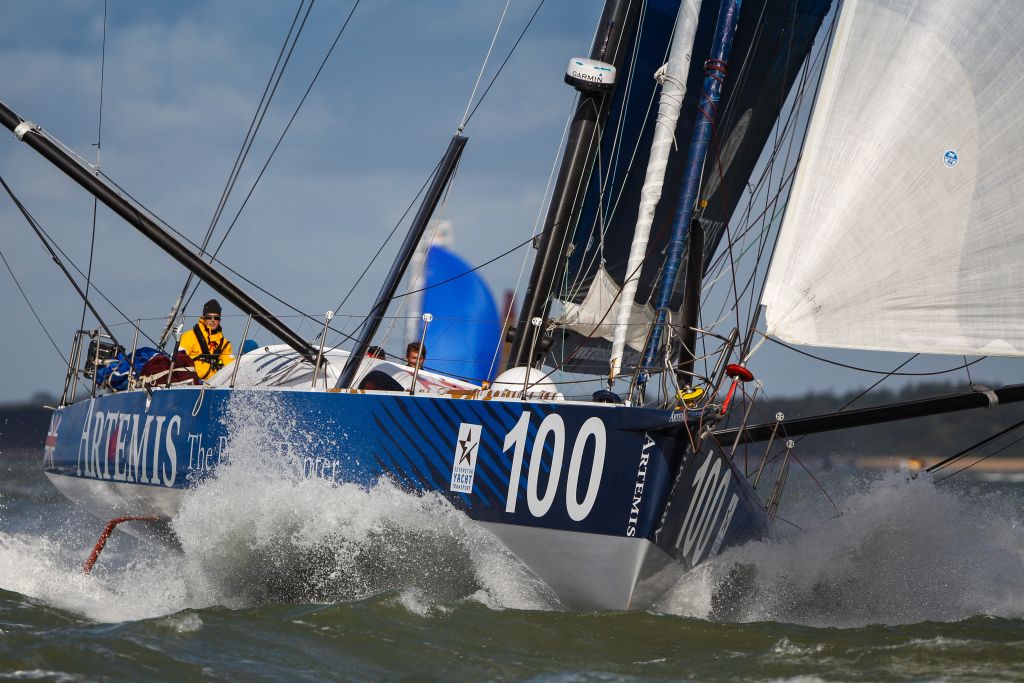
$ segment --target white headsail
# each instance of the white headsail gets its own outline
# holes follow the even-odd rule
[[[1020,2],[987,0],[846,0],[842,12],[764,294],[768,334],[793,343],[878,350],[981,355],[1024,355],[1024,116],[1024,16]]]

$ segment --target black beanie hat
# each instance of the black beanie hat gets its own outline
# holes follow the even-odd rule
[[[204,304],[203,309],[203,315],[212,313],[220,315],[222,311],[220,305],[217,300],[212,299]]]

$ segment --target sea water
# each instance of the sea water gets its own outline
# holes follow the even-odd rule
[[[65,501],[40,472],[40,452],[0,453],[0,680],[458,680],[610,681],[681,680],[1024,680],[1024,490],[1016,483],[958,477],[949,481],[847,472],[820,473],[831,501],[795,469],[772,539],[729,550],[684,577],[650,611],[622,613],[578,613],[563,610],[548,590],[486,533],[437,496],[412,496],[385,482],[369,490],[304,476],[301,457],[285,457],[267,443],[296,442],[299,426],[266,395],[232,403],[227,416],[233,434],[227,466],[187,493],[175,525],[181,552],[150,546],[118,530],[90,576],[80,569],[103,524]]]

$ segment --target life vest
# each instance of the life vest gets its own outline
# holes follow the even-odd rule
[[[196,372],[201,379],[208,379],[224,366],[232,362],[233,358],[231,344],[224,336],[221,328],[212,333],[201,321],[183,334],[178,347],[194,360]]]

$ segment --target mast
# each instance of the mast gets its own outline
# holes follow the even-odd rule
[[[705,74],[699,118],[695,124],[681,187],[677,212],[673,224],[673,230],[657,300],[657,316],[651,336],[644,354],[643,367],[651,368],[655,363],[660,345],[667,309],[670,304],[687,238],[687,233],[693,214],[706,155],[713,133],[716,109],[731,52],[733,39],[742,0],[723,0],[719,13],[714,41],[710,57],[705,64]]]
[[[568,236],[576,225],[585,194],[584,189],[599,148],[600,130],[609,113],[612,99],[609,93],[581,91],[578,105],[574,114],[568,138],[538,247],[538,251],[508,357],[507,368],[533,364],[530,321],[535,318],[547,319],[550,305],[549,292],[564,270]],[[634,30],[642,3],[638,0],[606,0],[598,30],[591,51],[591,59],[612,64],[618,70],[624,58],[622,47]]]
[[[662,86],[651,152],[641,193],[641,199],[626,269],[626,278],[622,285],[610,359],[609,380],[613,381],[620,371],[632,311],[643,265],[645,259],[656,208],[661,197],[669,156],[676,142],[675,135],[686,86],[702,0],[683,0],[678,11],[668,61],[657,77]]]
[[[678,384],[688,386],[693,385],[693,373],[695,361],[696,330],[699,320],[701,288],[704,270],[705,232],[700,220],[694,219],[690,224],[689,242],[687,250],[687,264],[685,272],[685,284],[683,304],[680,316],[682,326],[680,347],[676,361],[676,374]]]
[[[266,309],[141,212],[112,188],[57,145],[34,124],[24,120],[0,101],[0,121],[20,139],[102,202],[176,260],[198,276],[216,291],[241,310],[257,319],[262,326],[290,346],[306,360],[315,364],[317,353],[314,348]]]
[[[455,134],[451,141],[413,221],[386,280],[376,300],[363,323],[355,347],[338,380],[337,387],[343,389],[349,388],[353,381],[362,359],[365,355],[401,280],[407,270],[408,266],[438,203],[454,172],[468,138]]]

